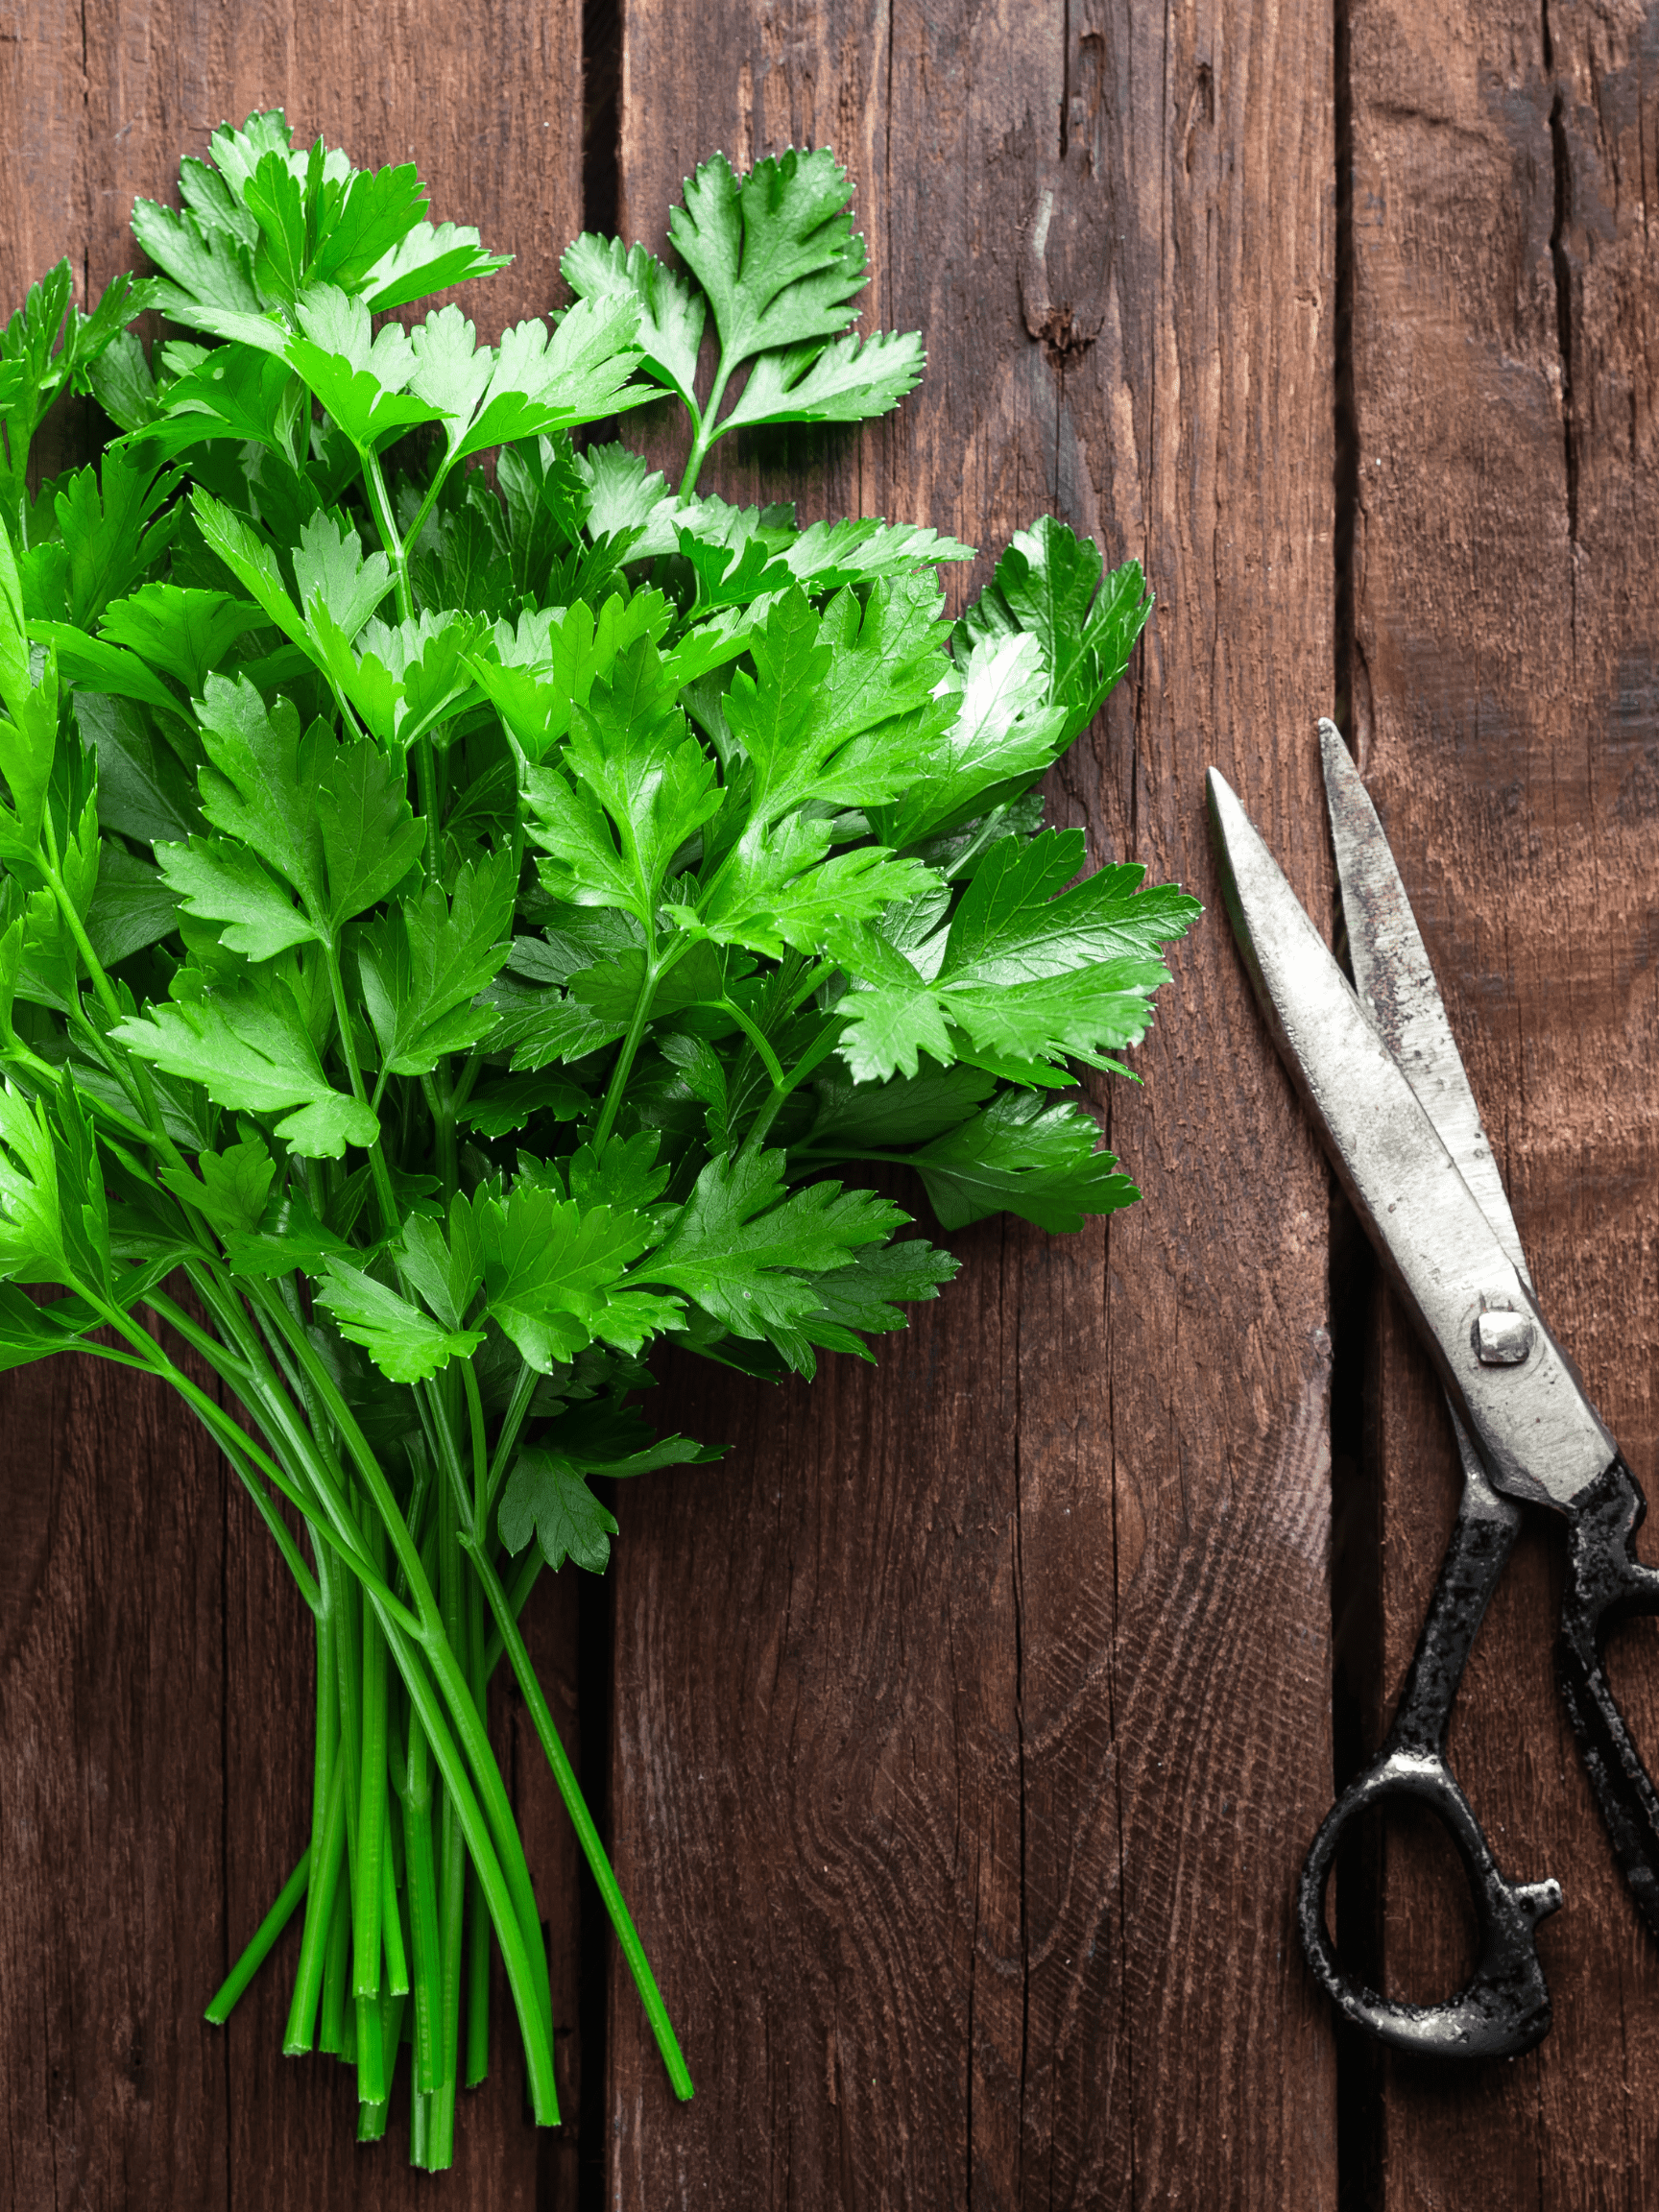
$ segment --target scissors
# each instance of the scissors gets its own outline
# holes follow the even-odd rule
[[[1539,1309],[1503,1187],[1383,830],[1338,731],[1319,723],[1327,797],[1355,983],[1350,985],[1222,776],[1209,769],[1209,804],[1229,915],[1263,1014],[1339,1178],[1433,1360],[1445,1389],[1465,1476],[1460,1508],[1390,1729],[1370,1767],[1339,1796],[1313,1841],[1297,1887],[1297,1927],[1311,1970],[1346,2019],[1388,2045],[1442,2056],[1501,2057],[1529,2050],[1550,2031],[1551,2005],[1534,1932],[1563,1899],[1556,1880],[1506,1881],[1444,1753],[1450,1714],[1469,1654],[1528,1503],[1561,1514],[1568,1527],[1568,1567],[1556,1652],[1556,1679],[1602,1820],[1644,1919],[1659,1937],[1659,1800],[1611,1693],[1601,1662],[1604,1637],[1623,1618],[1659,1612],[1659,1575],[1637,1561],[1632,1540],[1647,1509],[1640,1488]],[[1469,1878],[1479,1919],[1479,1960],[1469,1984],[1448,2002],[1423,2007],[1392,2001],[1344,1974],[1325,1926],[1325,1888],[1345,1829],[1386,1798],[1426,1801],[1449,1828]]]

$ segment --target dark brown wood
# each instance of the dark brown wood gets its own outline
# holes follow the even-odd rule
[[[1356,716],[1361,761],[1400,858],[1503,1170],[1542,1300],[1650,1497],[1659,1472],[1650,1356],[1659,1306],[1650,1260],[1658,1158],[1652,1106],[1659,1055],[1648,947],[1656,839],[1653,533],[1659,511],[1652,427],[1655,250],[1650,234],[1659,12],[1484,5],[1456,22],[1354,0],[1354,353],[1358,445]],[[1561,1878],[1567,1903],[1540,1944],[1556,2003],[1552,2035],[1528,2058],[1474,2077],[1398,2066],[1385,2074],[1380,2197],[1392,2208],[1437,2203],[1621,2207],[1652,2201],[1659,2167],[1647,2098],[1659,2054],[1659,1960],[1612,1862],[1553,1694],[1549,1648],[1561,1576],[1557,1540],[1543,1528],[1526,1535],[1478,1647],[1455,1726],[1451,1754],[1508,1873]],[[1388,1676],[1399,1680],[1455,1501],[1451,1447],[1424,1364],[1393,1316],[1384,1319],[1377,1381]],[[1385,1952],[1394,1980],[1443,1992],[1467,1939],[1455,1901],[1423,1899],[1424,1841],[1404,1836],[1389,1842]],[[1615,1674],[1641,1741],[1659,1743],[1659,1653],[1650,1623],[1623,1646]]]
[[[302,141],[321,134],[363,164],[416,161],[430,188],[432,220],[471,223],[515,264],[466,301],[485,336],[523,315],[543,314],[566,298],[556,270],[565,243],[581,228],[581,9],[577,0],[532,8],[517,0],[472,0],[442,10],[334,9],[317,0],[215,8],[195,0],[132,0],[90,12],[55,3],[22,10],[14,32],[0,38],[0,102],[9,121],[0,141],[0,297],[9,303],[64,253],[95,295],[115,272],[137,263],[127,224],[134,196],[175,200],[178,165],[184,153],[204,154],[212,129],[264,107],[281,107]]]
[[[31,1369],[8,1381],[3,1493],[8,1529],[19,1527],[29,1573],[8,1578],[0,1704],[0,1989],[5,1990],[0,2081],[8,2124],[0,2134],[0,2202],[20,2207],[84,2205],[94,2208],[227,2201],[227,2079],[223,2047],[198,2016],[224,1969],[223,1808],[227,1714],[221,1566],[226,1482],[218,1455],[171,1392],[89,1360]]]
[[[1329,1796],[1325,1178],[1259,1025],[1218,911],[1179,953],[1138,1092],[1094,1090],[1146,1203],[1070,1240],[992,1224],[955,1239],[965,1271],[871,1373],[841,1360],[776,1394],[710,1374],[676,1378],[681,1418],[734,1448],[721,1468],[642,1481],[620,1503],[614,1800],[618,1862],[685,2033],[700,2096],[676,2112],[625,1984],[613,1977],[613,2202],[651,2206],[1327,2204],[1334,2200],[1333,2042],[1291,1947],[1293,1868]],[[890,422],[807,449],[804,500],[931,522],[991,549],[1045,508],[1143,560],[1162,599],[1142,661],[1053,787],[1053,817],[1089,828],[1093,861],[1134,855],[1214,897],[1202,818],[1202,766],[1219,758],[1316,904],[1328,901],[1311,734],[1333,681],[1331,16],[1313,7],[871,9],[628,0],[621,194],[626,233],[659,243],[682,175],[716,145],[742,161],[793,141],[831,141],[853,169],[874,269],[869,323],[925,329],[929,378]],[[740,447],[705,479],[733,497],[800,489]]]

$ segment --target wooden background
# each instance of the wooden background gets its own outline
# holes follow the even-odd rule
[[[612,1578],[538,1594],[534,1644],[686,2044],[699,2096],[677,2108],[578,1879],[549,1782],[512,1698],[494,1715],[553,1938],[565,2129],[537,2138],[510,2058],[464,2106],[452,2176],[411,2177],[400,2138],[358,2152],[345,2070],[278,2056],[289,1941],[224,2033],[198,2014],[304,1841],[310,1690],[305,1623],[244,1499],[171,1404],[67,1362],[5,1378],[0,1479],[0,2204],[36,2207],[867,2208],[1641,2206],[1659,2200],[1659,1956],[1622,1892],[1550,1684],[1555,1539],[1528,1532],[1471,1667],[1453,1754],[1511,1876],[1559,1875],[1569,1903],[1542,1934],[1557,2024],[1537,2054],[1477,2073],[1395,2064],[1336,2037],[1292,1940],[1294,1872],[1334,1786],[1382,1726],[1456,1502],[1450,1440],[1426,1366],[1375,1281],[1264,1038],[1218,908],[1182,949],[1134,1090],[1098,1094],[1143,1205],[1069,1240],[993,1223],[957,1238],[963,1276],[871,1370],[830,1359],[813,1388],[748,1389],[713,1368],[666,1376],[677,1417],[736,1447],[721,1466],[633,1484]],[[1502,1161],[1543,1299],[1646,1486],[1659,1482],[1652,1361],[1658,1313],[1659,606],[1655,596],[1659,5],[1350,0],[0,0],[0,307],[65,251],[93,291],[132,257],[125,218],[221,120],[273,103],[365,162],[419,157],[436,206],[518,256],[473,309],[487,326],[558,302],[557,252],[586,221],[661,245],[679,180],[700,157],[830,141],[853,169],[873,264],[869,324],[926,332],[925,388],[867,434],[717,455],[714,489],[932,522],[988,549],[1045,508],[1144,562],[1160,603],[1132,677],[1053,781],[1053,815],[1214,901],[1201,774],[1220,762],[1317,915],[1333,912],[1312,722],[1334,703],[1392,835]],[[1435,1839],[1401,1826],[1376,1839],[1343,1923],[1407,1994],[1455,1981],[1469,1929]],[[1650,1628],[1619,1656],[1620,1689],[1659,1746],[1659,1652]]]

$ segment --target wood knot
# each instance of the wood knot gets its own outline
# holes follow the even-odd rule
[[[1063,170],[1058,186],[1043,186],[1024,229],[1020,268],[1022,312],[1027,332],[1058,369],[1083,356],[1095,340],[1104,321],[1111,246],[1100,194],[1067,188],[1071,181]]]

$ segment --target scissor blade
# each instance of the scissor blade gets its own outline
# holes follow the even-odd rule
[[[1544,1322],[1526,1285],[1419,1100],[1223,778],[1212,767],[1207,780],[1226,904],[1258,997],[1287,1070],[1304,1096],[1333,1165],[1416,1324],[1496,1488],[1522,1499],[1564,1508],[1605,1472],[1618,1452]],[[1477,1323],[1492,1310],[1508,1310],[1530,1324],[1527,1351],[1517,1364],[1486,1364],[1477,1354]]]
[[[1432,1122],[1507,1255],[1525,1281],[1530,1281],[1517,1228],[1462,1061],[1455,1045],[1435,978],[1386,837],[1357,766],[1334,723],[1321,719],[1319,733],[1339,883],[1356,984],[1362,1005]]]

